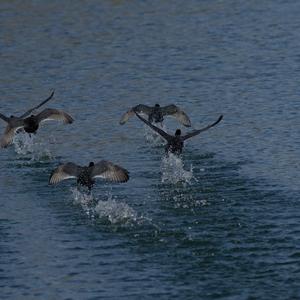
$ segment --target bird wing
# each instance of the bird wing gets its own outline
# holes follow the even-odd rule
[[[60,182],[61,181],[72,178],[77,178],[78,175],[80,171],[81,167],[73,163],[69,162],[70,163],[63,164],[58,167],[52,171],[52,172],[49,179],[49,184],[55,184]]]
[[[139,113],[142,113],[148,115],[152,112],[152,108],[146,105],[140,104],[134,107],[133,107],[129,110],[121,117],[120,122],[119,120],[120,125],[124,125],[128,120],[128,119],[134,115],[135,111]]]
[[[94,165],[92,168],[91,177],[94,178],[101,178],[109,181],[118,182],[125,182],[129,180],[129,172],[125,169],[120,166],[116,165],[111,162],[103,160]]]
[[[162,137],[168,141],[172,139],[172,136],[166,133],[166,132],[150,123],[150,122],[141,117],[138,113],[136,113],[137,117],[141,120],[147,125],[162,136]]]
[[[197,135],[211,128],[216,125],[223,119],[223,115],[221,115],[215,123],[214,121],[214,123],[207,126],[201,129],[193,131],[181,137],[181,138],[183,141],[187,139]]]
[[[8,118],[4,115],[0,113],[0,119],[1,119],[8,123],[9,119],[10,118]]]
[[[32,112],[40,107],[50,100],[53,96],[54,95],[54,91],[52,91],[51,95],[46,99],[43,101],[38,105],[32,108],[26,112],[20,117],[23,118],[24,118],[31,114]]]
[[[189,118],[185,112],[175,105],[172,105],[174,104],[163,107],[161,107],[161,110],[164,116],[167,115],[173,116],[174,117],[182,124],[187,127],[191,127],[191,122]]]
[[[8,125],[7,126],[5,130],[3,135],[0,140],[0,146],[1,148],[5,148],[11,144],[13,140],[15,133],[17,130],[24,127],[23,122],[22,120],[17,120],[19,121],[15,122],[14,126]]]
[[[55,109],[54,109],[49,108],[45,109],[37,115],[38,121],[39,122],[41,122],[49,120],[55,120],[62,121],[66,124],[70,124],[73,122],[73,118],[68,114],[63,111]]]

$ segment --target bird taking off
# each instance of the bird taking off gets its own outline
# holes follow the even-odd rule
[[[223,118],[223,115],[220,116],[217,121],[201,129],[192,131],[191,132],[184,135],[181,134],[181,130],[179,129],[175,130],[175,135],[171,135],[167,133],[161,129],[155,126],[148,121],[146,120],[142,117],[136,112],[135,112],[138,118],[163,137],[167,142],[165,149],[166,153],[173,153],[179,155],[181,154],[184,146],[184,141],[201,133],[213,127],[219,123]]]
[[[129,181],[129,172],[125,169],[118,165],[116,165],[109,161],[103,160],[97,163],[90,162],[88,166],[83,167],[71,162],[66,163],[61,165],[54,170],[52,172],[49,179],[49,184],[56,184],[64,180],[73,178],[77,180],[77,184],[82,186],[86,186],[90,192],[92,188],[95,183],[95,178],[101,178],[107,181],[122,183]]]
[[[140,104],[134,107],[133,107],[124,114],[121,118],[119,124],[123,125],[127,122],[130,117],[134,116],[135,112],[149,116],[148,117],[148,121],[151,123],[162,123],[164,119],[165,116],[170,116],[174,117],[182,124],[187,127],[191,127],[191,122],[189,118],[185,112],[180,109],[180,108],[173,104],[166,106],[162,107],[158,104],[154,104],[156,105],[152,107],[146,105]]]
[[[61,120],[66,124],[70,124],[73,122],[73,118],[68,114],[63,111],[55,109],[47,108],[43,110],[39,113],[35,115],[32,114],[35,110],[39,108],[51,99],[54,94],[54,90],[50,96],[38,105],[30,109],[19,117],[13,116],[8,117],[0,113],[0,118],[7,123],[3,136],[0,139],[0,147],[4,148],[8,146],[12,143],[14,135],[20,130],[24,130],[26,132],[30,134],[32,133],[36,133],[40,125],[40,123],[49,120]]]

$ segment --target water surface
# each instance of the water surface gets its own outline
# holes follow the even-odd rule
[[[6,299],[258,299],[299,299],[300,293],[299,158],[300,143],[299,132],[299,21],[300,5],[299,1],[190,1],[175,1],[2,1],[0,5],[1,61],[1,114],[20,114],[46,97],[55,88],[55,97],[48,106],[66,110],[76,119],[73,125],[46,123],[32,140],[20,135],[14,146],[0,151],[0,274],[1,298]],[[152,105],[157,102],[163,105],[175,103],[188,113],[195,129],[207,125],[223,114],[225,119],[214,128],[187,142],[182,160],[166,161],[162,145],[135,117],[122,127],[118,123],[121,115],[132,106],[141,103]],[[61,162],[73,161],[81,165],[106,158],[129,169],[131,177],[127,184],[107,184],[98,182],[91,198],[76,191],[74,182],[65,182],[54,187],[48,185],[49,173]],[[170,133],[180,126],[175,120],[168,118],[164,126]]]

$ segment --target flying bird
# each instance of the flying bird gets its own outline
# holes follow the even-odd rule
[[[177,129],[174,136],[167,133],[161,129],[155,126],[148,121],[146,120],[142,117],[136,112],[137,117],[159,134],[167,141],[165,148],[166,153],[172,153],[177,155],[181,155],[184,145],[184,141],[201,133],[211,128],[216,125],[223,119],[223,115],[220,116],[217,121],[201,129],[192,131],[191,132],[186,134],[187,135],[182,135],[180,129]]]
[[[122,125],[126,123],[130,117],[132,117],[135,113],[135,112],[147,115],[148,117],[148,121],[151,123],[162,123],[164,119],[165,116],[172,116],[176,118],[180,123],[187,127],[191,127],[191,122],[189,118],[185,112],[180,109],[180,108],[173,104],[166,106],[162,107],[158,104],[155,104],[154,108],[146,105],[140,104],[134,107],[133,107],[124,114],[120,120],[120,124]]]
[[[50,100],[54,94],[54,90],[49,97],[38,105],[30,109],[19,117],[11,115],[10,117],[6,117],[6,116],[0,113],[0,118],[7,123],[4,133],[0,140],[0,147],[4,148],[11,144],[13,140],[14,135],[21,130],[23,130],[28,133],[31,134],[31,133],[36,134],[41,122],[49,120],[62,120],[65,124],[69,124],[73,122],[73,118],[68,114],[63,111],[55,109],[47,108],[35,115],[31,113],[40,107]]]
[[[95,183],[95,178],[101,178],[107,181],[122,183],[129,181],[129,172],[125,169],[120,166],[116,165],[109,161],[103,160],[97,163],[90,162],[88,166],[83,167],[71,162],[66,163],[61,165],[52,171],[49,180],[49,184],[56,184],[64,180],[72,178],[77,179],[77,184],[82,186],[86,186],[90,192],[92,188]]]

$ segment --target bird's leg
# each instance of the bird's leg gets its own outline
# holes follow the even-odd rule
[[[169,150],[170,146],[171,145],[167,144],[165,146],[165,154],[167,158],[169,155]]]
[[[91,195],[91,191],[94,184],[94,181],[92,181],[87,185],[88,189],[88,195]]]
[[[91,193],[92,187],[90,185],[88,188],[88,193],[86,194],[91,195]]]
[[[24,129],[23,128],[19,128],[18,130],[17,128],[16,134],[21,133],[19,132],[24,132]]]
[[[151,123],[153,123],[153,117],[151,113],[148,117],[148,121]]]

